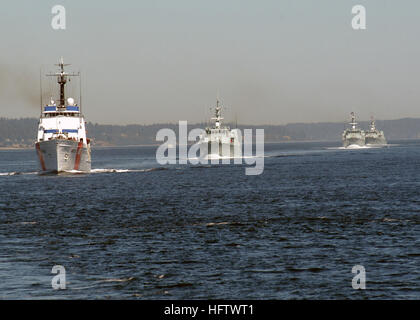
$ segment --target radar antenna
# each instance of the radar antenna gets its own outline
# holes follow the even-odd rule
[[[64,61],[63,57],[61,57],[58,64],[54,64],[60,67],[60,72],[53,73],[51,74],[47,74],[47,76],[57,76],[57,82],[60,86],[60,97],[59,108],[64,108],[65,106],[65,83],[66,85],[68,78],[70,82],[70,77],[76,76],[80,76],[80,73],[74,73],[70,74],[64,71],[64,67],[71,65],[69,64],[65,64]]]

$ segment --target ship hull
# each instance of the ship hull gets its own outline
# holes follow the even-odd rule
[[[56,139],[38,142],[36,144],[36,150],[38,155],[40,167],[42,172],[55,173],[76,171],[81,172],[90,172],[91,168],[91,160],[90,145],[85,145],[81,142],[72,140]]]
[[[361,137],[348,137],[350,138],[345,138],[343,141],[343,147],[347,147],[351,145],[364,146],[365,144],[365,139]]]
[[[365,141],[366,145],[386,145],[387,143],[386,139],[383,137],[372,137],[366,136]]]
[[[342,139],[343,147],[348,147],[352,145],[359,146],[365,146],[365,134],[363,131],[359,130],[345,130],[342,136]]]
[[[200,156],[203,157],[207,156],[210,157],[214,156],[218,157],[229,158],[238,158],[242,156],[241,145],[232,143],[218,141],[205,141],[200,144]]]
[[[217,155],[221,157],[240,157],[241,155],[240,150],[240,146],[236,146],[236,151],[235,149],[235,145],[231,143],[222,143],[224,142],[214,143],[208,142],[207,145],[208,154],[211,155]]]

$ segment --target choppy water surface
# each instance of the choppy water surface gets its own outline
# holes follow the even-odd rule
[[[362,299],[366,298],[387,299],[420,299],[420,141],[394,143],[389,147],[342,151],[337,143],[302,143],[266,144],[265,172],[259,176],[245,176],[245,165],[183,165],[159,166],[155,160],[155,147],[93,148],[93,173],[52,176],[38,176],[35,150],[0,150],[0,298],[51,298],[230,299]],[[64,265],[67,273],[67,289],[59,291],[51,289],[51,270],[54,265]],[[351,285],[353,265],[362,264],[367,272],[366,291],[354,290]]]

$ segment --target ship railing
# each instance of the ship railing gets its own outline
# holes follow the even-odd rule
[[[45,128],[44,133],[51,133],[55,134],[64,133],[78,133],[78,129],[60,129],[62,130],[56,129],[46,129]]]
[[[67,106],[64,108],[57,108],[57,106],[45,106],[44,109],[43,113],[54,113],[58,112],[69,113],[80,113],[80,109],[79,106]]]

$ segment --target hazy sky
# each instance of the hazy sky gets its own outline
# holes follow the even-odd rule
[[[404,117],[420,117],[420,92],[419,88],[420,62],[420,1],[363,0],[260,0],[161,0],[105,1],[47,0],[41,1],[3,0],[1,6],[0,33],[0,117],[30,117],[39,115],[39,66],[56,63],[60,56],[83,72],[83,111],[88,121],[112,124],[176,122],[181,119],[196,122],[206,120],[218,94],[227,108],[226,120],[234,120],[235,114],[239,123],[260,124],[281,124],[295,122],[348,121],[350,111],[355,111],[359,118],[365,120],[373,115],[378,119],[392,119]],[[356,31],[351,28],[352,5],[364,4],[367,12],[367,30]],[[55,30],[51,29],[51,8],[57,3],[66,7],[67,30]]]

